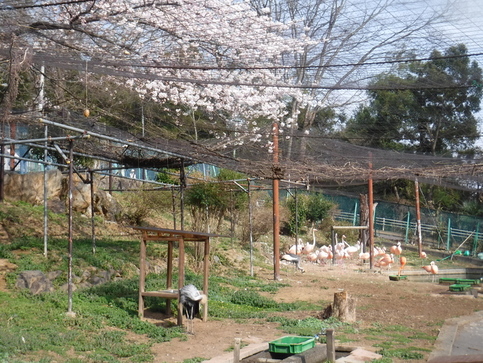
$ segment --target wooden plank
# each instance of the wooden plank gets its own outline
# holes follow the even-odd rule
[[[166,291],[144,291],[142,294],[142,296],[158,297],[162,298],[171,299],[178,299],[179,295],[178,290],[173,290],[172,292]]]

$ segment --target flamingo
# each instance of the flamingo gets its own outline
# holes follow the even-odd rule
[[[317,250],[314,252],[309,253],[306,257],[307,261],[313,262],[317,261],[318,257],[318,256],[320,252],[321,251]]]
[[[302,239],[300,238],[298,239],[298,243],[296,246],[295,244],[290,247],[289,250],[289,254],[295,254],[297,255],[301,254],[304,248]]]
[[[363,261],[365,260],[369,260],[370,258],[370,253],[368,252],[362,252],[360,253],[359,254],[359,260]]]
[[[312,228],[313,237],[313,241],[311,245],[308,241],[305,246],[305,247],[301,253],[308,254],[314,251],[316,242],[315,231],[317,230],[314,228]]]
[[[396,245],[392,246],[391,245],[390,252],[395,255],[400,255],[402,252],[401,242],[398,241]]]
[[[388,271],[392,263],[394,263],[394,259],[393,255],[386,254],[378,260],[375,264],[375,267],[380,267],[380,271],[382,274],[382,267],[387,267],[387,269]]]
[[[407,261],[406,257],[402,256],[401,256],[399,260],[400,267],[399,268],[398,272],[398,276],[400,276],[401,272],[405,266],[407,262]]]
[[[428,265],[422,266],[423,269],[427,272],[433,275],[432,278],[432,282],[435,282],[435,275],[438,274],[439,270],[438,266],[436,265],[434,261],[433,261]]]
[[[356,245],[346,247],[345,250],[349,255],[351,258],[352,256],[352,255],[360,250],[361,246],[361,242],[359,241],[357,241]]]
[[[419,256],[422,260],[423,259],[427,258],[427,256],[426,252],[422,251],[421,252]]]

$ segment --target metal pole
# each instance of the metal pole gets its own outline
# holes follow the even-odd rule
[[[279,231],[280,233],[279,199],[279,180],[277,175],[274,175],[273,180],[273,245],[274,277],[276,281],[280,280],[280,238]],[[278,123],[275,122],[273,125],[273,141],[274,145],[273,152],[273,161],[274,167],[277,167],[279,162],[278,151],[279,153],[278,142]]]
[[[298,254],[298,239],[299,233],[298,227],[299,223],[298,218],[298,201],[297,188],[295,188],[294,198],[295,204],[295,253]]]
[[[68,207],[69,212],[68,223],[68,309],[67,314],[70,316],[75,316],[75,314],[72,310],[72,295],[73,291],[72,274],[72,263],[73,241],[73,143],[72,139],[69,143],[69,161],[68,159],[69,168]]]
[[[452,219],[448,218],[447,236],[447,243],[446,250],[449,251],[451,246],[451,220]]]
[[[181,159],[180,176],[180,226],[181,230],[184,230],[184,190],[186,187],[186,178],[184,164],[184,159],[185,158]]]
[[[0,202],[2,202],[3,204],[5,193],[4,188],[5,168],[5,164],[4,151],[5,147],[3,141],[0,147],[0,161],[1,165],[0,170]]]
[[[250,183],[250,179],[247,179],[248,187],[247,185],[248,202],[249,222],[249,229],[250,249],[250,276],[254,276],[253,263],[253,239],[252,218],[252,213],[251,194]]]
[[[48,241],[48,198],[47,177],[47,173],[48,151],[46,147],[44,150],[44,162],[43,166],[44,176],[44,191],[43,189],[44,195],[44,234],[44,256],[47,257]],[[49,126],[45,125],[44,130],[45,139],[48,137],[48,127]],[[45,146],[47,146],[47,141],[45,141]]]
[[[415,181],[415,193],[416,213],[416,225],[417,229],[418,247],[418,255],[421,256],[422,252],[422,239],[421,220],[420,207],[419,190],[419,186],[418,179],[416,176]]]
[[[96,244],[95,223],[95,211],[94,204],[95,200],[94,195],[94,175],[93,171],[89,171],[90,177],[90,182],[91,202],[91,225],[92,245],[92,251],[95,255],[96,251]]]
[[[176,230],[176,203],[175,188],[171,187],[172,195],[172,207],[173,225],[173,229]]]
[[[405,243],[408,243],[408,239],[410,227],[410,221],[411,215],[410,217],[410,212],[408,211],[407,219],[406,224],[405,241]]]

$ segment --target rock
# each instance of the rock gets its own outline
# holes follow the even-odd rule
[[[9,262],[7,259],[0,259],[0,272],[10,272],[14,271],[17,267],[18,266],[14,264]]]
[[[50,292],[54,290],[52,283],[44,274],[42,271],[36,270],[32,270],[28,271],[24,271],[18,276],[15,287],[22,289],[29,289],[32,294],[34,295],[46,292]]]
[[[6,172],[5,177],[5,196],[10,199],[15,200],[24,201],[35,205],[39,205],[43,203],[44,189],[44,172],[36,172],[25,174],[20,174],[12,172]],[[46,174],[47,187],[48,193],[47,198],[51,199],[60,198],[62,174],[59,170],[49,170]]]
[[[59,270],[57,271],[52,271],[47,273],[46,277],[51,281],[55,280],[57,278],[62,275],[63,272]]]

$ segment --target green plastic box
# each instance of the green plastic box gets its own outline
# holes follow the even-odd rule
[[[481,282],[477,279],[457,279],[456,283],[459,284],[464,284],[477,285]]]
[[[439,283],[444,283],[455,284],[457,283],[457,279],[455,278],[440,278],[439,281]]]
[[[315,337],[293,336],[286,336],[273,341],[269,343],[269,350],[271,353],[288,354],[297,354],[305,351],[314,347],[315,345]]]
[[[457,291],[465,291],[471,289],[471,285],[463,284],[454,284],[449,286],[449,290],[452,291],[456,292]]]

